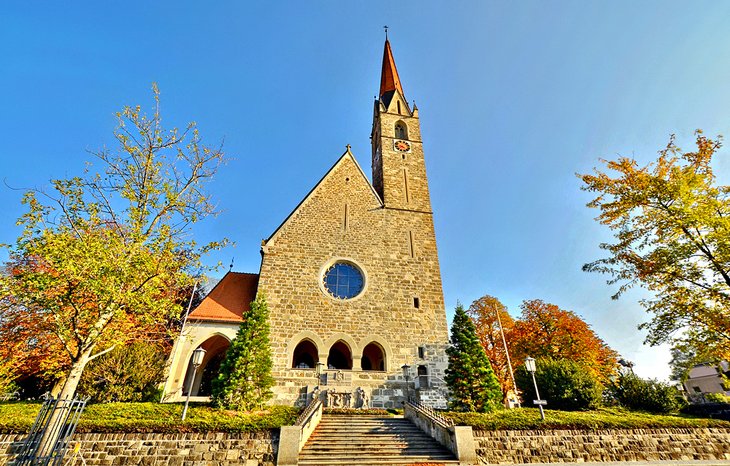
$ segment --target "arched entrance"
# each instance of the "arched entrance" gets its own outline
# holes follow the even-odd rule
[[[376,371],[385,371],[385,353],[382,347],[373,341],[364,347],[361,363],[363,370]]]
[[[303,340],[295,347],[292,362],[292,368],[308,369],[315,368],[318,361],[318,350],[315,344],[309,339]]]
[[[199,346],[206,350],[205,356],[201,365],[197,370],[195,379],[192,384],[191,396],[210,396],[211,392],[212,382],[217,376],[219,372],[221,364],[230,345],[229,340],[221,335],[215,335],[204,342]],[[192,358],[192,352],[191,352],[182,392],[183,396],[186,396],[191,386],[191,378],[193,373]]]
[[[330,349],[327,361],[327,367],[330,369],[352,369],[352,356],[350,348],[344,341],[340,340],[334,343]]]

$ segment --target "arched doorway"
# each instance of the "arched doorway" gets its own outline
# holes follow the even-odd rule
[[[352,356],[350,348],[344,341],[340,340],[334,343],[330,349],[327,361],[327,367],[330,369],[352,369]]]
[[[221,364],[230,345],[229,340],[221,335],[215,335],[204,342],[200,345],[206,352],[201,366],[197,369],[195,379],[192,383],[192,390],[190,391],[191,384],[191,378],[193,373],[192,358],[192,352],[191,350],[189,361],[182,392],[183,396],[186,396],[189,389],[191,396],[211,396],[212,381],[217,377]]]
[[[378,371],[385,371],[385,353],[382,347],[373,341],[364,347],[361,363],[363,370]]]
[[[308,369],[315,368],[318,361],[318,350],[315,344],[310,340],[307,339],[303,340],[295,347],[292,362],[292,368]]]

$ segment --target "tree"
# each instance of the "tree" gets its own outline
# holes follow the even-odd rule
[[[488,412],[500,406],[502,395],[499,384],[477,335],[475,327],[460,302],[456,308],[451,330],[451,346],[447,349],[448,363],[445,380],[451,392],[451,408],[460,411]]]
[[[145,342],[135,342],[126,346],[119,346],[89,363],[82,377],[78,387],[79,393],[95,402],[118,402],[159,401],[160,395],[158,386],[162,379],[167,349],[157,344]]]
[[[553,304],[546,303],[540,300],[531,300],[522,302],[521,308],[522,312],[521,317],[514,325],[511,336],[515,360],[520,363],[527,357],[556,359],[567,359],[581,364],[603,382],[607,381],[616,371],[618,354],[599,338],[586,322],[573,312],[564,310]]]
[[[515,389],[509,362],[509,351],[511,351],[511,333],[515,324],[514,320],[508,312],[506,307],[494,296],[485,295],[472,303],[466,312],[475,325],[476,333],[500,385],[504,399],[506,399],[508,392]]]
[[[271,389],[275,381],[271,375],[272,363],[272,358],[269,338],[270,330],[268,319],[268,308],[264,294],[259,293],[255,301],[251,303],[249,310],[244,313],[242,322],[236,336],[226,354],[217,377],[213,382],[212,393],[212,399],[215,405],[225,408],[243,411],[248,411],[261,406],[273,396]]]
[[[680,401],[678,389],[669,384],[651,379],[643,379],[637,376],[632,372],[622,371],[619,376],[609,387],[609,394],[620,404],[626,408],[657,413],[669,413],[678,411],[684,404]]]
[[[565,359],[539,358],[536,362],[536,368],[535,377],[541,397],[548,402],[548,406],[554,409],[565,410],[580,410],[595,409],[600,405],[602,394],[602,387],[592,372],[585,366],[577,362]],[[528,405],[537,398],[532,378],[523,365],[518,370],[516,374],[517,382],[523,394],[523,405]]]
[[[117,151],[101,150],[93,154],[103,167],[99,174],[87,169],[82,176],[51,181],[51,190],[31,190],[22,199],[28,210],[18,221],[23,230],[15,245],[8,247],[10,257],[5,272],[0,277],[0,318],[3,342],[37,344],[39,338],[47,338],[51,349],[63,355],[58,365],[65,374],[61,397],[73,397],[87,362],[119,345],[146,336],[180,313],[180,291],[192,286],[192,272],[200,270],[200,255],[224,243],[215,243],[199,246],[191,238],[191,225],[216,212],[204,188],[224,159],[221,149],[204,147],[194,123],[189,124],[183,131],[163,129],[159,109],[159,91],[153,86],[156,107],[152,117],[145,116],[139,107],[126,107],[117,114],[118,124],[114,134],[119,146]],[[17,323],[24,332],[8,333]],[[32,331],[41,332],[32,338]]]
[[[633,158],[621,157],[615,161],[605,161],[606,172],[595,169],[593,174],[578,175],[584,183],[581,189],[597,194],[587,207],[599,209],[600,213],[596,220],[614,231],[616,242],[599,245],[609,256],[584,265],[585,271],[609,274],[608,284],[621,284],[614,298],[637,284],[652,292],[653,297],[641,302],[653,318],[639,327],[648,330],[647,343],[652,345],[680,340],[691,343],[698,348],[707,348],[719,359],[730,359],[730,186],[718,186],[711,166],[712,158],[721,145],[721,139],[708,139],[699,129],[696,133],[696,151],[683,153],[672,137],[655,162],[642,167]]]

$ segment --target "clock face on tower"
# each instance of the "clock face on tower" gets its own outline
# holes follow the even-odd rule
[[[394,147],[397,151],[404,152],[409,152],[411,148],[410,144],[408,142],[400,140],[396,140],[394,143]]]

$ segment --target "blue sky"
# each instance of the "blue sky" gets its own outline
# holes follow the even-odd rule
[[[93,149],[113,144],[114,112],[129,103],[151,107],[150,83],[160,84],[164,121],[177,127],[195,119],[205,140],[214,146],[224,139],[226,152],[232,158],[211,189],[223,213],[195,231],[201,241],[227,236],[238,244],[209,259],[227,264],[235,255],[235,270],[257,272],[260,245],[350,144],[364,169],[369,173],[372,100],[377,93],[383,41],[382,26],[387,24],[406,96],[419,106],[448,314],[459,300],[466,304],[486,293],[499,297],[516,316],[521,300],[541,298],[582,315],[606,342],[636,363],[639,375],[667,377],[667,348],[646,348],[636,326],[648,318],[636,301],[644,295],[636,290],[613,302],[603,276],[581,272],[581,265],[602,256],[597,244],[611,238],[594,220],[575,173],[591,170],[600,159],[626,155],[648,162],[675,132],[680,146],[690,148],[696,127],[711,135],[730,134],[730,3],[649,1],[457,2],[205,2],[4,2],[0,10],[0,90],[0,155],[2,167],[0,242],[13,242],[23,188],[42,187],[49,179],[79,174]],[[727,151],[722,151],[715,166],[722,183],[730,178]]]

